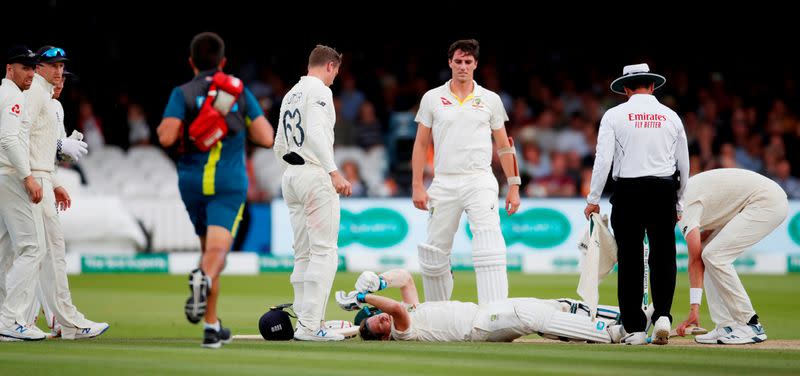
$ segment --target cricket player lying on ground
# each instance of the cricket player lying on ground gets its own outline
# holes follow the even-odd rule
[[[336,300],[340,307],[346,310],[357,310],[369,303],[383,312],[361,321],[359,333],[363,340],[393,340],[439,342],[471,341],[476,342],[509,342],[522,336],[537,333],[547,338],[602,343],[618,342],[624,333],[618,322],[619,312],[616,307],[600,306],[597,317],[588,317],[589,308],[579,302],[567,299],[553,300],[543,300],[532,298],[510,298],[480,305],[470,302],[448,301],[429,301],[421,303],[411,274],[407,270],[395,269],[379,275],[369,271],[363,272],[356,283],[356,290],[349,293],[342,291],[336,292]],[[403,301],[399,302],[373,293],[388,287],[400,288]]]

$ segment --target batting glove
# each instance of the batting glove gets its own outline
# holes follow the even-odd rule
[[[71,162],[77,162],[83,157],[88,154],[88,144],[73,138],[64,138],[57,140],[57,157],[60,161]]]
[[[366,293],[356,291],[352,291],[346,294],[344,291],[337,291],[335,294],[335,299],[337,303],[343,310],[350,311],[354,311],[358,310],[362,308],[365,301]]]
[[[387,282],[383,278],[379,276],[375,273],[370,271],[364,271],[359,277],[355,285],[355,289],[360,292],[374,292],[379,291],[387,287]]]

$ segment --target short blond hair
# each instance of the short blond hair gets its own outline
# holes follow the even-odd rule
[[[309,56],[309,60],[308,64],[310,68],[311,67],[325,65],[330,62],[333,62],[337,66],[341,64],[342,58],[342,54],[338,52],[333,48],[328,46],[322,45],[317,45],[311,52]]]

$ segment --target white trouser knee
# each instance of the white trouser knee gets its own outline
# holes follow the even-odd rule
[[[312,250],[310,256],[309,263],[304,275],[303,290],[303,299],[298,315],[298,320],[305,328],[315,331],[319,329],[320,325],[324,318],[327,302],[338,265],[338,257],[335,249],[327,249],[323,251]]]
[[[556,311],[552,315],[544,324],[540,331],[544,334],[571,340],[588,341],[602,343],[611,343],[611,338],[610,334],[606,328],[607,323],[601,320],[594,321],[590,318],[586,316]]]
[[[449,253],[431,245],[421,244],[418,247],[419,260],[423,279],[423,286],[426,301],[445,301],[450,299],[453,287],[453,280],[451,272],[451,265]]]
[[[502,234],[499,230],[485,231],[475,232],[473,238],[473,263],[476,274],[477,283],[478,299],[479,304],[483,304],[508,298],[508,284],[506,268],[506,252],[504,240]]]

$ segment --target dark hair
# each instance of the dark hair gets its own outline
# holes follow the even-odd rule
[[[316,47],[310,52],[308,64],[310,67],[317,66],[325,65],[330,62],[332,62],[337,66],[341,64],[342,58],[342,54],[337,52],[335,49],[324,45],[316,45]]]
[[[367,324],[368,319],[363,319],[359,325],[359,334],[363,341],[368,341],[381,340],[382,338],[378,335],[370,330],[369,326]]]
[[[646,76],[640,77],[634,77],[629,79],[622,83],[623,87],[627,88],[631,90],[635,90],[641,88],[649,88],[650,85],[655,83],[655,81],[652,77]]]
[[[217,68],[224,57],[225,51],[225,47],[224,42],[220,36],[212,32],[203,32],[195,36],[192,40],[190,46],[190,56],[195,67],[201,71],[213,69]]]
[[[455,42],[449,47],[448,54],[448,59],[452,59],[456,50],[461,50],[465,55],[469,55],[473,56],[477,61],[479,57],[479,42],[474,39],[466,39],[464,40],[459,40]]]

